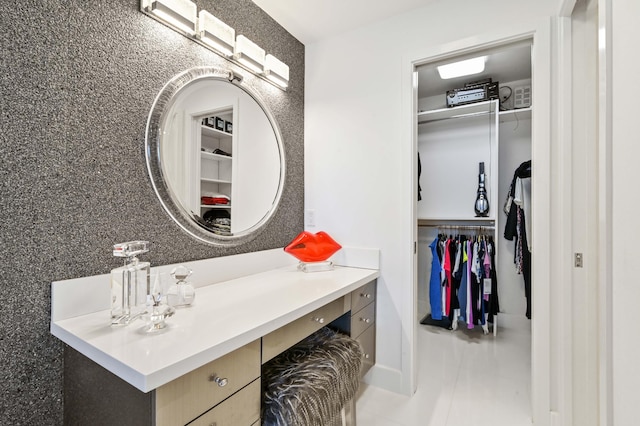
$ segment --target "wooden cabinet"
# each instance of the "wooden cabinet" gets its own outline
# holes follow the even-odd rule
[[[351,293],[352,307],[350,321],[351,336],[360,343],[363,350],[363,364],[360,376],[364,376],[375,363],[375,341],[376,291],[376,281],[373,281],[356,290]]]
[[[363,376],[372,368],[376,361],[376,327],[373,325],[367,329],[360,335],[355,339],[361,344],[363,351],[363,364],[361,372],[361,376]]]
[[[192,422],[188,426],[237,426],[259,424],[260,420],[261,406],[261,384],[259,378],[241,390]]]
[[[365,375],[375,363],[376,357],[376,290],[377,282],[374,280],[349,293],[351,308],[349,312],[336,320],[329,326],[335,329],[350,336],[360,343],[363,353],[363,362],[361,372],[361,378]]]
[[[168,426],[188,423],[217,405],[260,377],[260,341],[258,340],[207,364],[155,390],[156,410],[156,426]],[[229,408],[218,410],[216,416],[221,417],[221,412],[229,411]],[[258,412],[258,417],[252,418],[250,422],[242,422],[248,424],[260,417]]]
[[[298,319],[263,337],[262,342],[262,363],[266,362],[297,343],[303,339],[339,317],[350,310],[351,304],[350,305],[351,297],[347,295],[325,305],[311,313]]]
[[[376,295],[376,281],[372,281],[367,284],[352,292],[351,295],[352,306],[351,309],[352,312],[358,312],[364,307],[375,301]]]
[[[351,319],[351,332],[352,336],[357,337],[363,333],[364,331],[375,323],[375,303],[372,301],[370,304],[363,308],[359,311],[355,313],[352,312]]]
[[[76,351],[70,348],[65,351],[65,424],[88,424],[96,426],[126,425],[137,426],[171,426],[191,424],[226,426],[250,425],[260,420],[261,384],[260,339],[249,344],[203,366],[148,393],[141,392]]]
[[[69,347],[65,351],[65,424],[160,426],[179,425],[254,426],[260,424],[261,402],[262,397],[261,370],[263,364],[324,326],[342,324],[341,328],[360,343],[364,351],[362,376],[375,364],[375,310],[376,280],[342,296],[234,351],[212,361],[147,393],[142,392],[73,349]]]

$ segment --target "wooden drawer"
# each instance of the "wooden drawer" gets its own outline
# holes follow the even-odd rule
[[[347,312],[350,308],[350,297],[341,297],[327,304],[313,312],[298,319],[270,333],[262,338],[262,364],[268,361],[311,334]]]
[[[364,376],[375,363],[375,352],[376,346],[375,331],[377,327],[373,326],[368,328],[359,336],[355,339],[361,344],[363,351],[363,362],[361,370],[361,377]]]
[[[184,425],[199,416],[259,377],[261,373],[260,354],[260,340],[257,340],[237,350],[207,364],[155,390],[156,398],[156,426],[172,425]]]
[[[261,403],[261,387],[260,380],[258,379],[195,420],[188,426],[249,426],[258,423],[260,419]]]
[[[355,290],[351,294],[351,312],[357,312],[367,305],[375,300],[376,292],[376,282],[375,280]]]
[[[375,320],[375,313],[376,303],[371,303],[358,312],[352,313],[351,320],[351,337],[357,338],[363,332],[368,328],[374,324]]]

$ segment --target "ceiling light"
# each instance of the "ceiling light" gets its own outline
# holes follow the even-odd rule
[[[144,11],[152,15],[156,18],[169,26],[179,30],[189,35],[194,35],[196,30],[197,7],[196,4],[189,0],[142,0],[141,5]]]
[[[243,35],[239,35],[236,40],[234,55],[234,59],[235,59],[256,73],[262,73],[264,68],[265,56],[265,50],[261,48]]]
[[[267,78],[273,82],[284,88],[288,87],[289,77],[289,68],[286,64],[279,60],[271,54],[267,54],[266,57],[264,69],[264,73]]]
[[[484,71],[485,64],[487,57],[485,56],[475,58],[461,61],[440,66],[437,67],[439,74],[442,79],[447,79],[470,75],[476,74]]]
[[[234,29],[205,10],[199,11],[198,30],[197,36],[204,44],[229,57],[233,55],[234,51],[235,37],[235,31]]]

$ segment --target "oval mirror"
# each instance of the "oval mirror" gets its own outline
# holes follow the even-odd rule
[[[274,119],[257,96],[229,71],[208,67],[201,67],[185,71],[168,82],[155,99],[148,119],[145,139],[147,164],[153,187],[166,211],[188,233],[205,242],[216,244],[238,244],[252,239],[274,213],[282,192],[285,168],[284,154],[280,134]]]

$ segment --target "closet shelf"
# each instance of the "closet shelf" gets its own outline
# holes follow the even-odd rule
[[[201,151],[201,158],[209,160],[222,161],[227,161],[231,162],[233,157],[224,155],[209,153],[210,152]]]
[[[231,181],[227,180],[218,179],[204,178],[200,178],[201,182],[216,183],[231,184]]]
[[[532,107],[517,109],[513,110],[499,111],[499,119],[500,123],[515,122],[519,120],[531,119],[532,113]]]
[[[491,100],[454,107],[432,110],[420,112],[417,114],[418,118],[418,124],[423,124],[432,122],[457,118],[467,118],[490,113],[494,113],[497,109],[498,100]]]
[[[228,204],[224,205],[225,204],[221,204],[209,205],[203,204],[199,207],[203,208],[212,209],[230,209],[232,205]]]
[[[201,124],[201,128],[202,134],[217,137],[226,137],[231,138],[232,134],[207,126]]]

